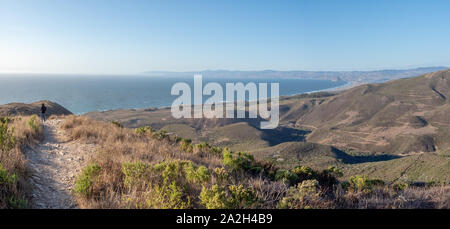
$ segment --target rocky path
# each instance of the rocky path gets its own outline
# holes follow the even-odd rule
[[[32,186],[32,194],[30,204],[32,208],[44,208],[59,209],[78,208],[72,194],[71,194],[75,179],[95,149],[95,145],[86,144],[75,141],[67,141],[68,137],[64,133],[59,127],[63,120],[59,119],[52,119],[45,122],[43,126],[44,141],[36,147],[28,149],[26,154],[28,165],[31,170],[30,182]]]

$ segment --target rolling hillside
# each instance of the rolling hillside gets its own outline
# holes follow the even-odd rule
[[[168,108],[158,109],[120,110],[88,113],[87,116],[100,120],[121,122],[125,127],[151,126],[157,129],[163,129],[178,136],[191,139],[197,143],[205,141],[213,145],[230,148],[236,151],[248,151],[258,158],[271,160],[281,167],[292,168],[298,165],[306,165],[319,169],[323,169],[331,165],[343,168],[345,178],[358,173],[392,181],[400,179],[413,180],[418,179],[423,181],[436,180],[448,182],[450,134],[450,69],[411,78],[394,80],[385,83],[363,85],[338,93],[325,92],[284,97],[280,98],[280,127],[274,130],[262,130],[258,128],[260,120],[250,119],[173,119]]]
[[[295,126],[301,128],[309,128],[312,132],[307,136],[308,141],[335,146],[356,151],[395,154],[405,155],[436,151],[440,149],[447,149],[450,145],[449,141],[450,137],[450,103],[449,99],[450,93],[450,71],[446,70],[413,78],[396,80],[381,84],[370,84],[357,87],[326,99],[319,104],[309,106],[301,112],[296,112],[297,116],[289,117],[291,121],[295,122]]]

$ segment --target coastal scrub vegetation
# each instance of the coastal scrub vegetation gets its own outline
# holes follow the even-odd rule
[[[347,180],[340,180],[342,173],[338,168],[334,167],[319,171],[306,166],[298,166],[288,170],[279,168],[270,161],[261,161],[254,158],[252,154],[244,152],[234,152],[226,148],[214,147],[205,142],[194,144],[191,140],[178,137],[163,131],[157,131],[150,127],[142,127],[135,129],[128,129],[114,123],[98,121],[86,117],[68,116],[61,126],[72,139],[98,144],[98,151],[92,158],[90,162],[78,176],[74,192],[80,207],[87,208],[160,208],[175,209],[198,208],[230,208],[234,209],[257,208],[282,208],[287,209],[310,208],[450,208],[450,187],[443,185],[430,185],[430,187],[418,187],[405,183],[386,184],[382,181],[362,176],[356,175]]]
[[[26,181],[26,171],[25,158],[23,153],[25,147],[39,142],[42,136],[42,125],[39,118],[36,116],[17,116],[13,117],[0,117],[0,208],[27,208],[28,206],[27,196],[29,189],[29,187]]]

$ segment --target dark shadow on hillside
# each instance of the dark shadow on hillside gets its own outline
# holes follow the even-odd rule
[[[350,155],[345,152],[333,147],[332,148],[332,152],[336,154],[337,159],[341,159],[343,163],[348,164],[356,164],[370,162],[388,161],[389,160],[400,158],[400,156],[392,155],[376,155],[360,156],[356,156]]]
[[[270,146],[278,145],[278,144],[286,142],[297,141],[305,141],[306,135],[310,133],[311,131],[296,129],[284,127],[277,127],[279,128],[268,130],[262,130],[263,134],[262,139],[268,142]]]

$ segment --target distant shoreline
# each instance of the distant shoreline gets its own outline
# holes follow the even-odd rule
[[[340,92],[355,87],[365,84],[367,84],[367,82],[362,83],[354,82],[347,82],[343,85],[329,88],[321,90],[316,90],[307,92],[295,93],[287,95],[280,95],[279,98],[282,98],[296,96],[300,95],[316,93],[321,92]],[[92,112],[105,112],[109,111],[126,110],[132,110],[153,109],[157,109],[155,110],[164,109],[168,109],[172,107],[169,104],[168,106],[152,107],[146,107],[126,108],[127,109],[119,108],[115,109],[99,110],[91,111],[83,113],[74,113],[77,115],[85,115]],[[228,102],[226,101],[222,101],[218,103],[222,103],[224,104]],[[206,103],[201,104],[205,106]],[[194,104],[190,104],[194,106],[196,106]],[[325,80],[323,81],[329,81],[327,80],[323,79]]]

